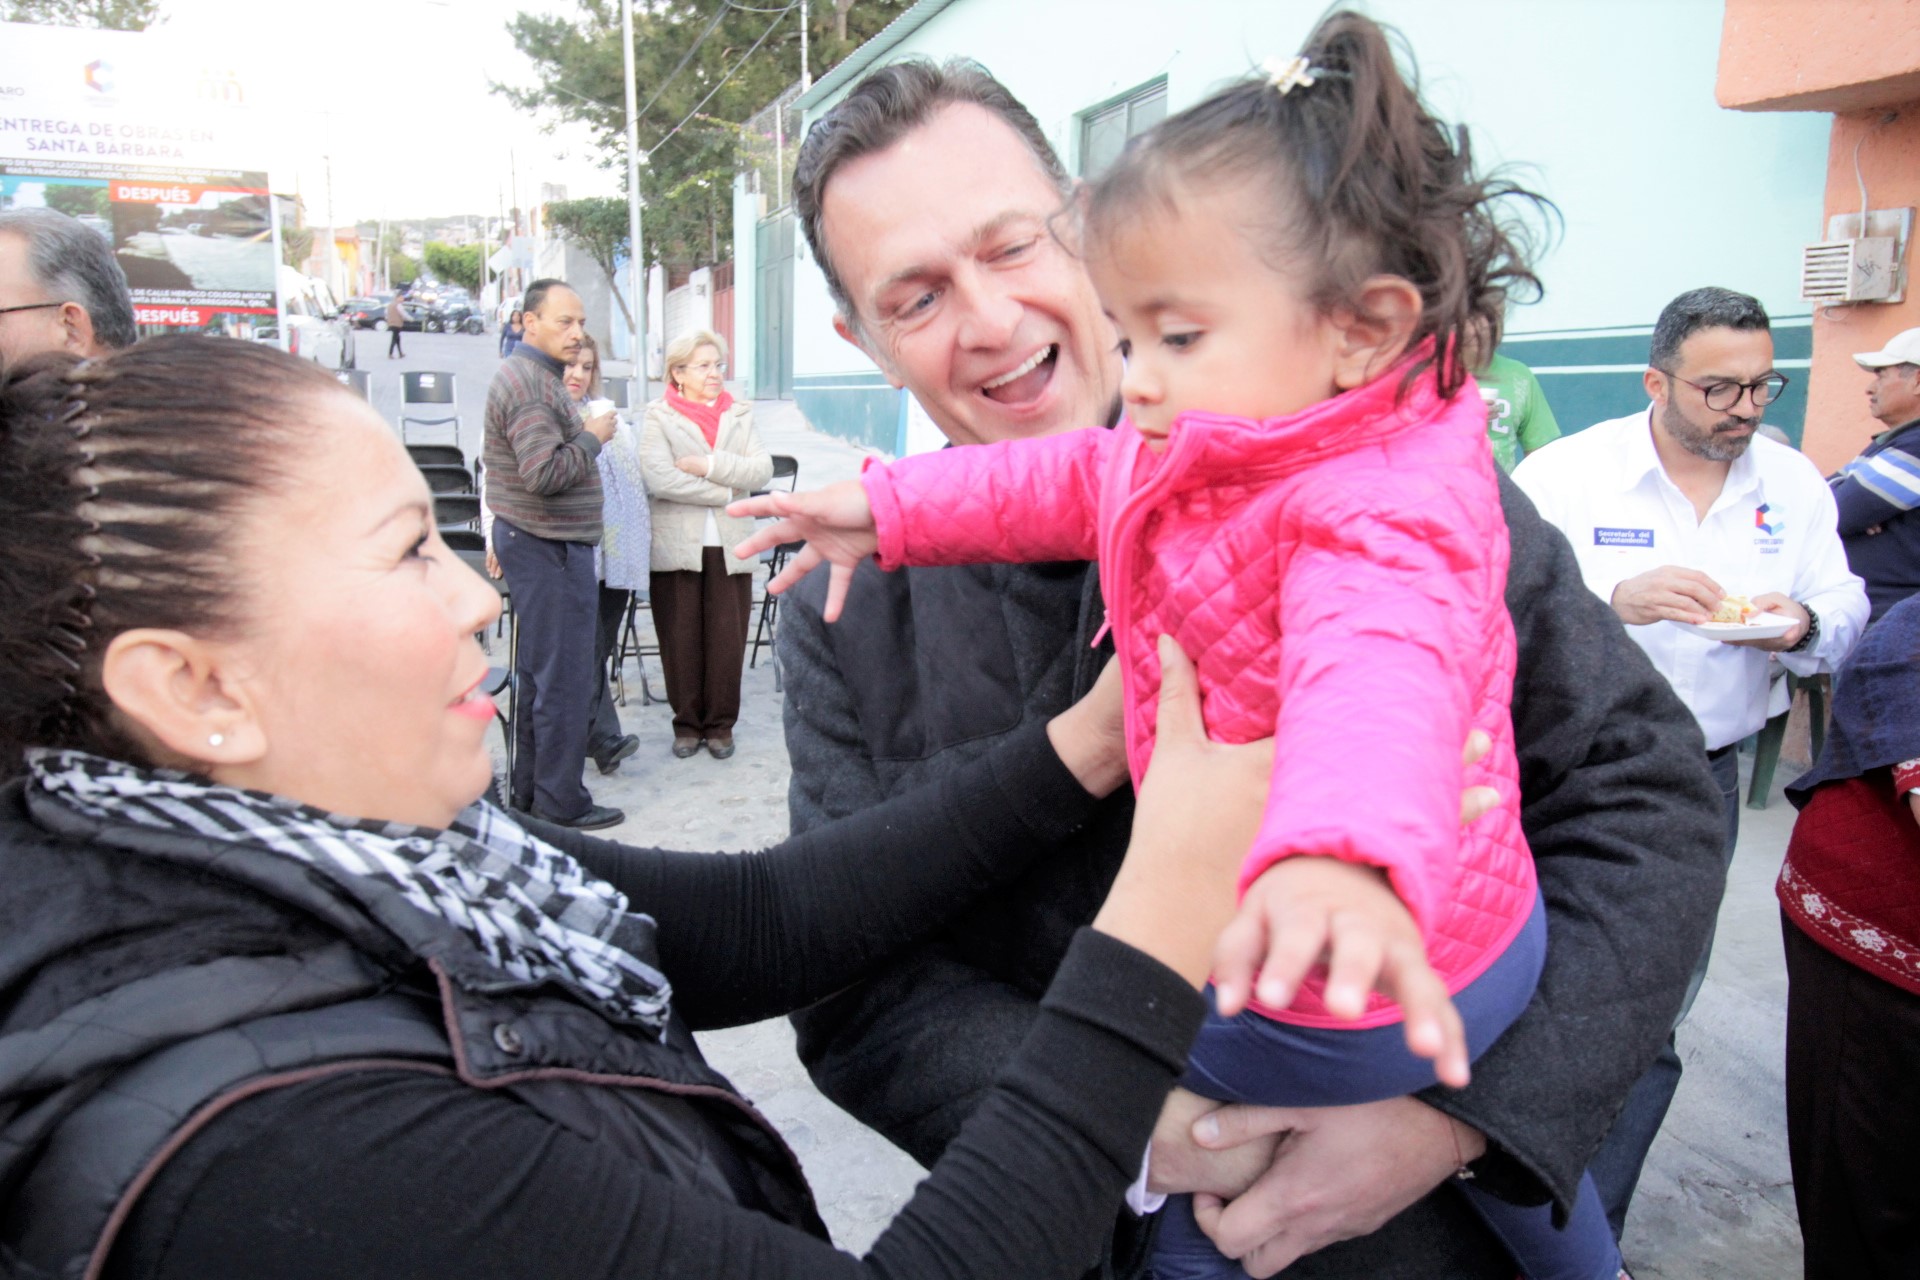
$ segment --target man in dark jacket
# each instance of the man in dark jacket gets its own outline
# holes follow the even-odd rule
[[[496,372],[486,400],[482,451],[487,473],[486,500],[495,517],[491,544],[513,596],[517,667],[516,753],[509,797],[512,806],[563,826],[600,829],[623,821],[621,810],[595,804],[581,779],[595,692],[600,684],[593,657],[598,598],[593,556],[602,534],[603,496],[596,455],[614,432],[611,412],[583,423],[563,383],[564,368],[579,353],[584,337],[584,307],[576,292],[559,280],[538,280],[526,291],[524,340]]]
[[[1870,623],[1905,598],[1920,591],[1920,327],[1899,333],[1878,352],[1855,354],[1854,361],[1873,375],[1867,391],[1870,410],[1886,429],[1831,480],[1838,509],[1838,527],[1851,570],[1864,580],[1871,608]]]
[[[1693,720],[1582,582],[1568,546],[1509,484],[1501,488],[1514,549],[1508,592],[1521,650],[1514,702],[1526,832],[1537,860],[1553,941],[1533,1006],[1477,1064],[1470,1088],[1321,1111],[1229,1107],[1216,1118],[1225,1138],[1293,1129],[1269,1171],[1226,1211],[1219,1242],[1258,1276],[1314,1254],[1289,1275],[1386,1277],[1510,1277],[1513,1264],[1459,1198],[1439,1188],[1464,1160],[1487,1186],[1520,1200],[1569,1202],[1582,1170],[1676,1012],[1722,887],[1717,802]],[[978,443],[1115,420],[1121,362],[1082,266],[1049,233],[1070,183],[1032,116],[979,68],[906,63],[874,72],[812,130],[799,158],[795,198],[807,238],[839,307],[835,328],[917,398],[953,444]],[[1021,724],[1067,705],[1105,658],[1090,647],[1104,620],[1093,567],[1069,564],[858,572],[843,623],[822,622],[823,574],[802,586],[780,629],[796,832],[939,778]],[[796,1016],[801,1055],[822,1091],[927,1164],[945,1147],[1034,1020],[1037,999],[1075,926],[1092,917],[1121,859],[1131,813],[1119,797],[1066,848],[887,973]],[[1156,1138],[1152,1169],[1160,1175],[1201,1154],[1179,1131]],[[1128,1274],[1143,1234],[1123,1218],[1108,1272]]]

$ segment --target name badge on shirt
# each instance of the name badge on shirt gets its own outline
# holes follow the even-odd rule
[[[1654,545],[1654,531],[1650,529],[1595,527],[1594,532],[1594,545],[1601,547],[1636,547],[1649,548]]]

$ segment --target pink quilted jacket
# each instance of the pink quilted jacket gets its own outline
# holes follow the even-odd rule
[[[1181,414],[1159,454],[1130,426],[941,451],[865,471],[883,566],[1097,559],[1126,693],[1128,757],[1137,784],[1151,756],[1159,679],[1154,638],[1170,633],[1197,662],[1206,724],[1216,741],[1277,740],[1271,797],[1239,885],[1289,854],[1323,854],[1383,868],[1422,928],[1432,964],[1455,993],[1477,977],[1521,928],[1536,897],[1534,870],[1518,821],[1517,766],[1509,711],[1516,643],[1503,598],[1509,552],[1480,396],[1471,384],[1443,403],[1430,373],[1396,404],[1400,370],[1287,418],[1259,422],[1203,413]],[[1470,782],[1495,786],[1504,803],[1464,831],[1457,823],[1461,789]],[[1349,1025],[1326,1014],[1316,981],[1275,1019],[1312,1026]],[[1493,751],[1463,774],[1460,747],[1473,726],[1493,735]],[[1397,1022],[1398,1006],[1376,994],[1361,1027]]]

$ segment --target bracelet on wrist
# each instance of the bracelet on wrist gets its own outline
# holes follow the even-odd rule
[[[1816,641],[1820,632],[1820,622],[1818,614],[1802,602],[1800,606],[1808,616],[1808,625],[1800,639],[1784,651],[1790,653],[1803,652],[1811,647]]]

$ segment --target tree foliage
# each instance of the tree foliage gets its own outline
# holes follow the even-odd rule
[[[104,185],[50,184],[44,188],[44,198],[49,208],[68,216],[77,218],[85,215],[108,217],[111,211],[108,188]]]
[[[591,197],[575,200],[551,202],[545,208],[546,222],[551,228],[586,252],[600,268],[628,325],[632,326],[633,314],[616,271],[616,260],[627,255],[630,243],[629,211],[625,200],[607,197]]]
[[[456,246],[440,241],[430,241],[425,244],[423,252],[424,265],[438,280],[463,286],[476,295],[482,287],[482,251],[478,244]]]
[[[144,30],[163,21],[159,0],[11,0],[11,4],[0,2],[0,20],[45,25],[136,31]]]
[[[315,238],[314,229],[306,227],[283,227],[281,235],[283,261],[288,266],[303,269],[313,250]]]
[[[646,208],[643,237],[647,262],[690,265],[722,261],[731,255],[731,183],[739,164],[741,125],[801,77],[799,15],[807,14],[812,74],[818,78],[909,7],[911,0],[799,0],[780,10],[768,0],[746,5],[720,0],[633,0],[639,145],[646,160],[639,177]],[[571,17],[521,13],[508,26],[516,44],[535,66],[540,82],[532,88],[495,86],[517,106],[559,120],[584,122],[595,133],[604,165],[625,175],[625,117],[619,0],[583,0]]]
[[[420,273],[420,263],[408,255],[397,250],[390,253],[388,260],[389,267],[388,272],[389,281],[392,286],[398,288],[412,285]]]

